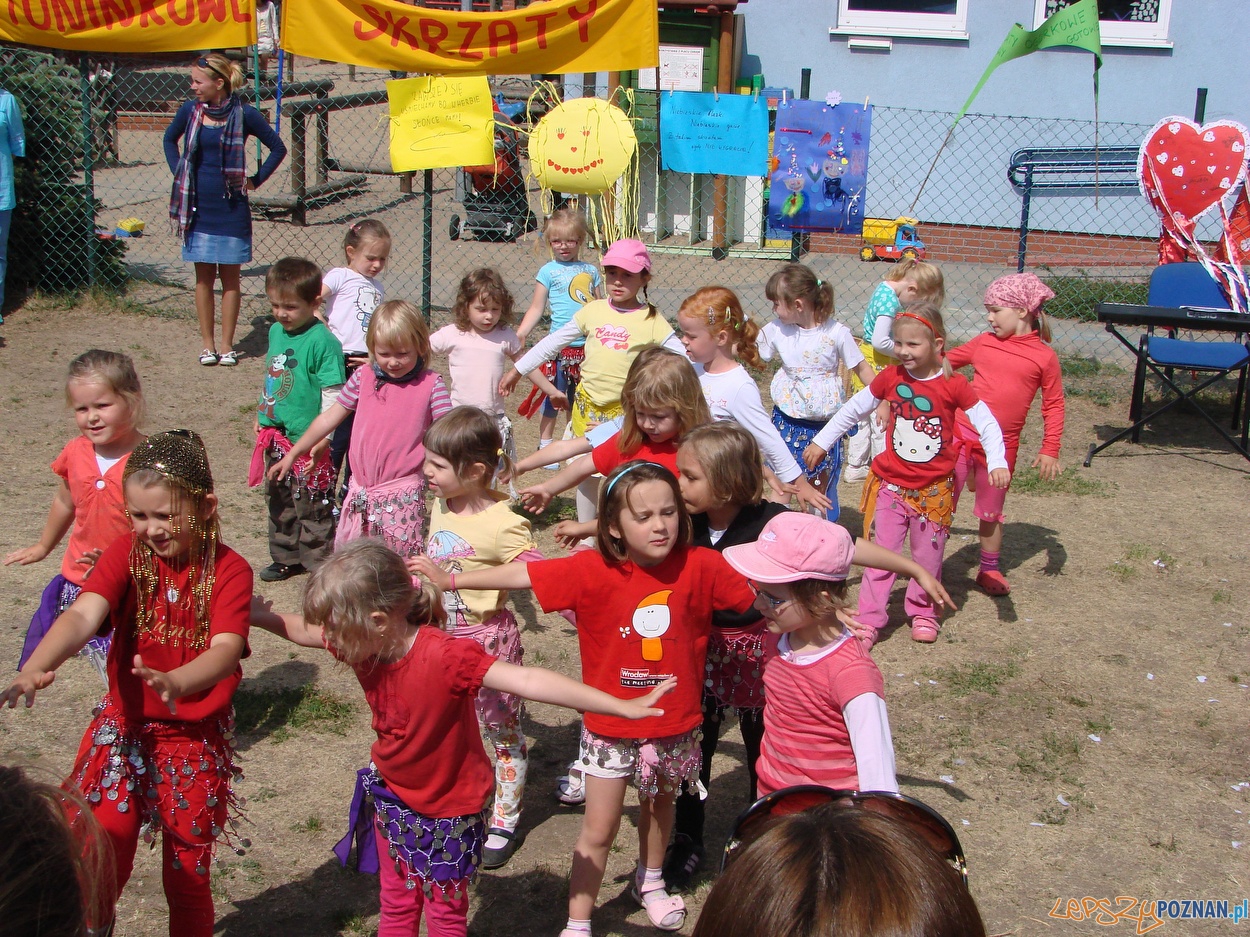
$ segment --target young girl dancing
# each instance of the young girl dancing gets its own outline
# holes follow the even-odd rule
[[[760,330],[747,316],[736,294],[723,286],[701,288],[683,302],[677,318],[687,356],[702,369],[700,383],[714,420],[735,420],[747,429],[755,439],[777,484],[770,484],[787,503],[793,493],[803,506],[813,505],[823,511],[830,509],[832,503],[811,484],[788,446],[764,409],[757,385],[739,359],[756,369],[763,366],[756,344]]]
[[[590,919],[621,818],[628,778],[633,778],[639,792],[639,862],[632,891],[654,926],[664,930],[679,930],[685,918],[684,901],[665,892],[661,866],[673,821],[673,803],[681,782],[697,779],[700,763],[698,739],[702,671],[712,614],[719,609],[746,611],[753,597],[743,582],[714,551],[690,546],[691,530],[676,478],[663,466],[633,460],[617,468],[606,481],[600,501],[597,551],[586,550],[564,558],[449,575],[423,556],[412,559],[409,566],[442,587],[532,589],[543,610],[574,609],[585,682],[622,698],[676,675],[678,685],[665,704],[665,716],[634,722],[586,713],[584,735],[588,750],[585,813],[572,864],[568,923],[561,937],[590,934]]]
[[[336,402],[317,417],[290,450],[268,473],[273,480],[281,480],[314,445],[355,412],[357,424],[347,455],[353,471],[337,528],[336,547],[362,536],[378,536],[396,552],[407,555],[420,550],[425,538],[426,524],[423,438],[432,423],[452,409],[443,378],[426,366],[430,355],[429,335],[420,308],[405,300],[383,302],[373,313],[366,340],[373,363],[356,371],[348,380]]]
[[[484,816],[494,785],[490,763],[481,744],[473,705],[484,690],[600,713],[621,721],[664,718],[655,703],[675,685],[670,678],[646,692],[619,699],[549,670],[517,666],[494,658],[474,641],[458,640],[441,630],[442,605],[427,592],[415,590],[403,560],[376,540],[361,540],[340,549],[311,575],[305,594],[303,617],[253,610],[255,623],[305,647],[324,647],[354,670],[373,712],[378,739],[372,746],[369,766],[359,771],[348,834],[334,849],[345,865],[354,839],[360,872],[379,872],[381,899],[380,937],[411,937],[418,933],[424,911],[430,937],[463,937],[467,933],[468,885],[475,879],[485,837]]]
[[[838,369],[844,364],[866,384],[873,376],[849,329],[834,319],[834,292],[831,282],[819,280],[809,268],[801,264],[788,264],[769,278],[765,291],[777,317],[760,328],[757,340],[760,358],[767,360],[779,355],[782,365],[771,381],[770,391],[774,404],[772,421],[796,458],[801,458],[810,440],[844,404],[843,381]],[[841,443],[835,444],[819,464],[809,467],[809,476],[831,501],[825,515],[832,521],[839,516],[837,490],[843,458]]]
[[[545,309],[550,308],[550,332],[558,331],[589,301],[602,298],[602,279],[594,264],[580,260],[580,251],[588,236],[588,230],[584,216],[573,207],[557,209],[546,221],[542,241],[552,258],[538,270],[533,297],[516,331],[522,345],[539,322]],[[550,378],[560,392],[571,398],[575,392],[584,355],[584,337],[579,335],[544,368],[544,375]],[[540,450],[551,443],[556,420],[556,408],[548,400],[544,402],[540,423]]]
[[[77,788],[111,841],[116,873],[107,885],[110,913],[129,877],[142,827],[163,832],[163,875],[171,937],[212,937],[214,919],[210,874],[214,844],[229,824],[234,798],[232,697],[243,675],[239,663],[246,650],[253,577],[249,563],[219,541],[216,494],[204,446],[193,432],[179,430],[150,436],[133,450],[125,468],[123,488],[133,532],[106,547],[77,599],[56,621],[0,700],[12,708],[23,695],[27,706],[54,681],[56,669],[105,625],[114,635],[108,658],[108,688],[82,741],[68,786]],[[107,933],[110,920],[91,922],[97,932]]]
[[[321,295],[322,315],[331,331],[343,346],[345,370],[348,377],[360,366],[368,363],[367,331],[374,309],[384,300],[384,289],[379,277],[386,265],[391,248],[391,236],[384,224],[376,219],[364,219],[350,225],[342,243],[347,265],[332,269],[323,276]],[[353,419],[350,414],[335,430],[330,449],[331,460],[335,473],[339,474],[350,442]],[[350,473],[350,464],[343,485]]]
[[[896,263],[877,286],[871,296],[862,320],[862,336],[859,347],[874,374],[897,362],[892,352],[891,330],[895,314],[904,306],[916,302],[926,302],[940,309],[945,300],[944,279],[939,267],[913,258],[904,258]],[[869,463],[885,449],[884,428],[874,415],[861,422],[857,433],[848,439],[846,480],[862,482],[868,477]],[[867,384],[852,373],[852,390],[857,393]]]
[[[974,367],[974,390],[1002,427],[1008,469],[1014,474],[1021,434],[1030,406],[1040,388],[1042,395],[1043,438],[1039,454],[1032,463],[1044,480],[1053,480],[1060,474],[1059,454],[1065,414],[1065,403],[1059,359],[1050,345],[1050,327],[1044,315],[1043,303],[1056,295],[1033,273],[1002,276],[991,283],[984,296],[990,331],[947,353],[951,368]],[[1002,596],[1010,593],[1010,585],[999,569],[1006,489],[989,485],[986,458],[966,417],[961,414],[955,432],[962,445],[955,469],[955,502],[966,484],[975,490],[974,515],[979,519],[980,567],[975,583],[991,596]]]
[[[1000,427],[962,375],[953,374],[944,357],[945,331],[940,311],[928,304],[916,304],[896,314],[892,341],[900,364],[885,369],[847,403],[813,441],[804,457],[809,466],[819,464],[829,448],[859,420],[869,416],[881,401],[889,401],[889,447],[874,460],[862,501],[865,535],[876,518],[874,542],[894,552],[908,539],[912,558],[940,582],[943,553],[954,511],[955,411],[963,409],[977,432],[987,458],[989,484],[1004,489],[1010,481]],[[887,620],[887,603],[896,573],[867,569],[861,583],[857,620],[865,630],[863,641],[870,646]],[[939,628],[938,610],[915,577],[907,588],[905,603],[913,640],[924,643],[936,642]]]
[[[868,567],[865,572],[884,570],[913,576],[937,606],[952,602],[938,581],[915,563],[865,540],[854,540],[844,528],[810,515],[786,513],[770,519],[755,542],[726,547],[723,558],[750,581],[756,594],[755,609],[766,619],[770,637],[763,679],[765,688],[764,731],[757,768],[760,796],[794,785],[814,784],[835,789],[898,791],[891,735],[884,699],[884,683],[879,668],[845,624],[846,576],[852,564]]]
[[[454,322],[437,331],[429,338],[432,354],[447,355],[451,381],[451,398],[454,405],[476,407],[490,414],[496,422],[503,440],[503,450],[510,460],[516,460],[515,438],[498,388],[508,363],[520,357],[521,341],[509,326],[512,320],[513,299],[502,277],[494,269],[480,268],[472,271],[461,280],[453,310]],[[539,372],[530,376],[533,383],[557,405],[567,406],[567,398]]]
[[[456,573],[514,562],[541,559],[529,521],[512,510],[508,497],[493,490],[492,483],[502,460],[503,441],[492,416],[475,407],[458,407],[433,424],[425,438],[426,456],[424,470],[430,492],[436,496],[425,553],[442,568]],[[524,733],[520,724],[520,699],[485,688],[478,693],[476,704],[480,729],[496,753],[494,809],[482,855],[483,869],[502,868],[518,846],[516,834],[527,771],[528,759]],[[517,619],[506,606],[507,591],[460,589],[443,593],[449,628],[455,636],[474,639],[493,657],[519,666],[524,655]]]
[[[90,571],[108,545],[131,531],[122,490],[122,478],[128,456],[144,438],[137,428],[144,412],[141,385],[130,357],[120,353],[93,349],[72,360],[68,370],[65,395],[81,435],[66,445],[50,467],[61,478],[39,540],[35,544],[7,555],[3,563],[26,565],[44,560],[72,528],[71,539],[62,559],[61,570],[47,585],[26,634],[18,666],[22,668],[58,616],[76,599]],[[107,683],[105,664],[110,640],[107,636],[91,636],[82,651]]]

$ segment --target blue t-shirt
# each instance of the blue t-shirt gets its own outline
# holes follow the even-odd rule
[[[548,302],[551,313],[551,331],[555,331],[570,321],[579,309],[594,298],[594,293],[601,285],[602,281],[597,266],[580,260],[564,262],[553,260],[544,265],[536,275],[536,280],[548,290]],[[571,348],[584,344],[584,337],[571,342]]]

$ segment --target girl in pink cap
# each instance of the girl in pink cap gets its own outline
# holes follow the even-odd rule
[[[721,555],[733,568],[747,578],[756,595],[755,608],[765,619],[769,633],[764,672],[764,733],[756,766],[759,796],[793,785],[815,784],[835,789],[898,791],[890,727],[884,701],[884,681],[879,669],[849,626],[854,624],[846,613],[846,577],[852,563],[912,576],[938,606],[954,604],[936,578],[911,560],[862,539],[855,541],[844,528],[812,515],[787,512],[770,519],[755,542],[727,547]]]
[[[989,285],[983,298],[991,330],[950,351],[947,358],[954,369],[972,364],[975,391],[1002,428],[1008,468],[1014,474],[1021,433],[1029,410],[1039,389],[1042,393],[1043,437],[1039,453],[1032,463],[1043,480],[1054,480],[1060,473],[1059,453],[1065,417],[1065,403],[1059,359],[1050,344],[1051,331],[1042,306],[1055,295],[1034,273],[1001,276]],[[990,596],[1005,596],[1011,587],[999,568],[1006,490],[989,484],[986,455],[965,413],[959,413],[956,435],[962,445],[955,469],[955,502],[966,485],[975,492],[974,514],[978,518],[981,551],[976,583]]]

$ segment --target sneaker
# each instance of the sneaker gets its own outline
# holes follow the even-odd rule
[[[842,480],[846,483],[861,483],[867,480],[869,473],[868,467],[857,467],[853,468],[848,466],[844,471]]]
[[[267,582],[274,582],[283,581],[306,572],[305,568],[300,564],[286,565],[274,562],[257,573],[260,580]]]
[[[583,805],[585,801],[585,785],[584,774],[578,769],[571,767],[569,774],[557,777],[557,796],[560,803],[571,806]]]
[[[219,357],[218,364],[222,367],[233,367],[237,365],[238,361],[238,352],[231,350],[223,353]]]
[[[674,890],[685,890],[696,872],[701,868],[706,851],[702,844],[697,843],[687,834],[677,833],[673,841],[667,848],[663,864],[663,875],[666,888]]]
[[[988,595],[997,597],[1009,595],[1011,589],[1010,584],[998,570],[981,570],[976,577],[976,584]]]
[[[213,351],[209,349],[205,349],[201,353],[198,360],[201,365],[206,366],[216,366],[219,362],[219,356]]]
[[[481,868],[487,870],[493,870],[501,868],[508,862],[520,844],[521,840],[514,831],[499,827],[490,827],[488,831],[488,839],[492,836],[498,836],[505,840],[504,845],[498,848],[483,847],[481,857]]]
[[[915,642],[930,644],[936,642],[939,632],[939,624],[937,620],[920,616],[913,618],[911,626],[912,638]]]

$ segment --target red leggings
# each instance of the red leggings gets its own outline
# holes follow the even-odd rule
[[[395,860],[389,854],[389,841],[379,832],[376,838],[379,867],[381,910],[378,937],[417,937],[424,909],[429,937],[464,937],[467,933],[467,918],[469,903],[467,891],[462,890],[459,898],[449,899],[439,896],[426,899],[421,887],[408,888],[406,876],[395,868]]]

